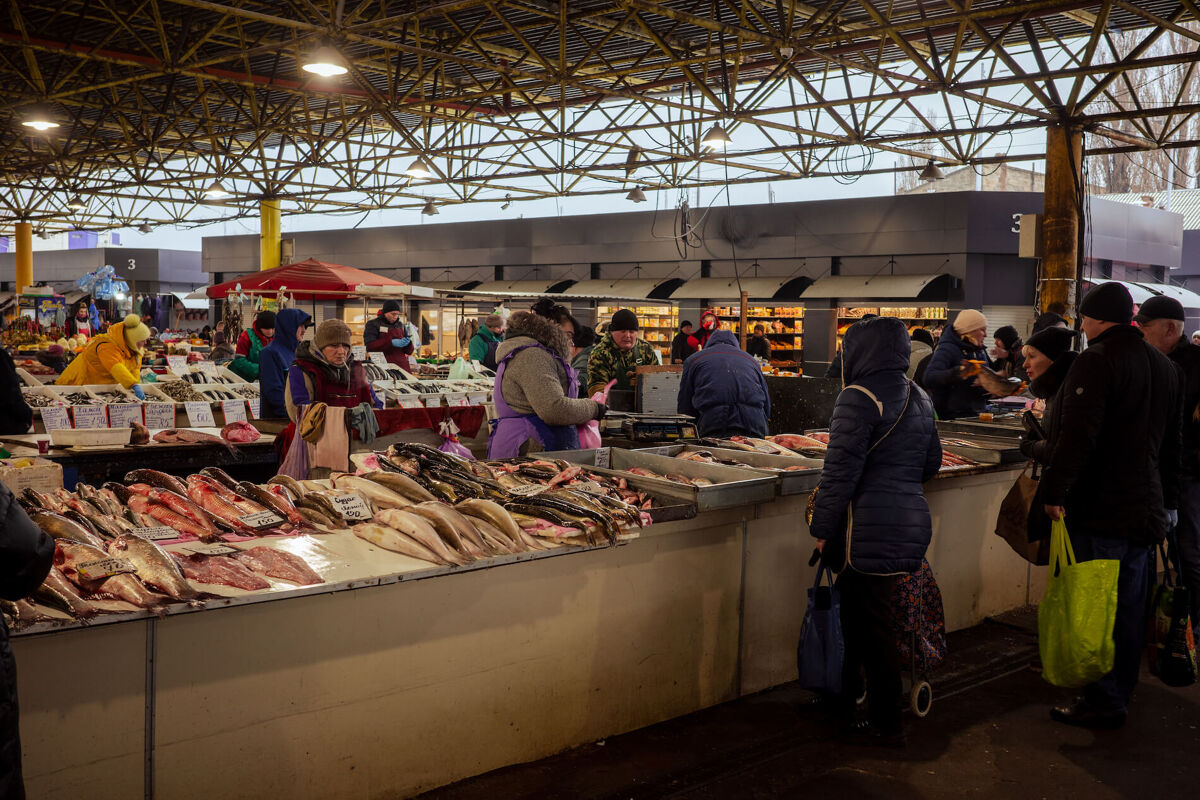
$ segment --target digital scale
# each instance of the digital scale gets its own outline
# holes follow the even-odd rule
[[[602,435],[620,435],[634,441],[657,442],[696,438],[697,434],[694,418],[687,415],[638,413],[633,412],[611,412],[605,418],[602,424]]]

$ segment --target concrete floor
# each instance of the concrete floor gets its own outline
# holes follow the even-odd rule
[[[1048,719],[1047,708],[1073,694],[1044,683],[1036,669],[1036,638],[1030,627],[1034,617],[1026,611],[951,636],[951,656],[934,677],[935,703],[927,719],[907,718],[909,745],[897,751],[833,743],[824,715],[804,704],[809,694],[789,685],[532,763],[506,768],[422,795],[425,800],[475,800],[503,798],[560,798],[604,800],[830,797],[905,800],[912,798],[1071,798],[1190,797],[1195,791],[1200,738],[1200,698],[1197,688],[1171,689],[1145,674],[1123,730],[1095,732],[1062,726]]]

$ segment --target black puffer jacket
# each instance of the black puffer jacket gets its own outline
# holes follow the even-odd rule
[[[7,351],[0,347],[0,434],[23,434],[29,431],[33,420],[33,412],[25,400],[20,387],[21,382],[15,371],[15,364]]]
[[[1182,385],[1182,437],[1181,476],[1185,479],[1195,481],[1200,480],[1200,412],[1200,353],[1200,347],[1192,344],[1189,337],[1184,336],[1168,356],[1181,371]]]
[[[947,326],[938,341],[924,375],[924,387],[928,390],[939,418],[946,419],[974,416],[985,408],[988,393],[972,380],[959,378],[959,370],[965,360],[977,360],[989,363],[986,351],[960,336],[952,326]]]
[[[1062,388],[1062,422],[1040,488],[1045,505],[1065,506],[1068,530],[1102,538],[1127,539],[1143,545],[1161,540],[1166,530],[1165,508],[1178,508],[1180,456],[1180,391],[1177,370],[1162,353],[1145,343],[1140,330],[1128,325],[1116,325],[1090,340],[1088,348],[1075,359]]]
[[[810,530],[814,538],[827,540],[825,557],[836,564],[839,547],[852,568],[868,574],[908,573],[918,569],[931,537],[931,520],[921,485],[939,472],[942,452],[929,397],[905,377],[909,364],[909,338],[903,322],[893,318],[877,318],[856,323],[847,332],[843,346],[846,387],[838,397],[830,423],[830,438]],[[847,539],[844,534],[847,511],[851,513],[852,529]]]

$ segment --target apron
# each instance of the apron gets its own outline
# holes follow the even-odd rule
[[[574,396],[578,388],[578,377],[576,371],[557,354],[540,344],[532,344],[520,347],[507,355],[497,366],[493,399],[498,418],[489,421],[491,428],[487,455],[489,459],[511,458],[519,456],[522,445],[530,439],[537,440],[544,451],[579,450],[578,428],[574,425],[554,426],[548,425],[534,414],[518,414],[504,401],[501,390],[504,374],[508,363],[516,354],[529,347],[538,347],[551,354],[564,369],[569,381],[568,397]]]

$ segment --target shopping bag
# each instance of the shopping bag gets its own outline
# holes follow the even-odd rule
[[[579,446],[581,450],[594,449],[602,446],[602,440],[599,420],[591,420],[585,423],[577,425],[577,432],[579,440]],[[608,393],[616,382],[615,378],[607,384],[604,389],[593,394],[591,399],[597,402],[606,403],[608,398]]]
[[[1120,562],[1114,559],[1098,559],[1082,562],[1076,561],[1064,521],[1060,519],[1052,522],[1050,552],[1050,570],[1046,591],[1038,608],[1039,647],[1044,677],[1051,684],[1066,687],[1078,687],[1097,680],[1112,670],[1115,656],[1113,633],[1117,602],[1117,587]]]
[[[1156,587],[1153,598],[1151,622],[1149,632],[1151,641],[1149,665],[1151,673],[1159,677],[1166,685],[1180,687],[1192,685],[1197,679],[1197,657],[1192,624],[1189,609],[1189,594],[1186,588],[1176,584],[1171,572],[1171,566],[1160,546],[1164,568],[1163,582]]]
[[[946,629],[942,597],[928,561],[922,558],[921,567],[913,573],[902,575],[895,581],[892,600],[893,630],[902,667],[907,669],[915,666],[920,674],[925,675],[942,663],[947,653]]]
[[[844,650],[840,612],[840,600],[838,591],[833,585],[833,574],[823,563],[818,569],[813,587],[808,590],[808,605],[802,625],[797,654],[800,684],[802,688],[836,694],[841,691]],[[828,580],[828,585],[822,585],[823,578]]]
[[[478,378],[478,375],[467,361],[460,356],[455,360],[450,369],[448,376],[448,380],[466,380]]]
[[[1030,470],[1028,464],[1002,501],[996,524],[995,533],[1006,541],[1017,554],[1034,565],[1043,566],[1049,563],[1049,540],[1029,541],[1030,525],[1030,514],[1038,487],[1038,479],[1029,474]]]

